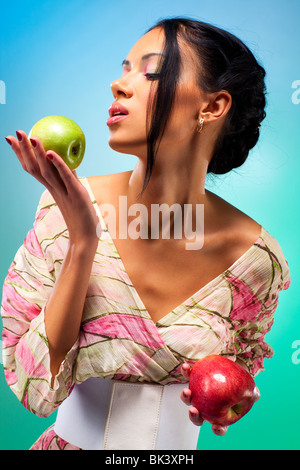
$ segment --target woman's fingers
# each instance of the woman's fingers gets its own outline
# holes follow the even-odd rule
[[[191,406],[189,409],[189,417],[190,419],[195,425],[200,426],[204,423],[204,421],[201,416],[199,412],[195,407]],[[183,389],[183,390],[180,397],[185,404],[189,406],[191,405],[191,391],[187,388],[188,389]]]
[[[190,374],[191,370],[191,368],[189,364],[185,363],[181,365],[181,372],[183,376],[187,379],[189,379]]]
[[[21,156],[23,163],[22,165],[25,170],[26,171],[32,175],[36,177],[39,173],[39,166],[34,152],[25,132],[23,131],[16,131],[16,133],[19,143],[19,148],[21,152]]]
[[[260,392],[257,386],[256,386],[254,390],[255,403],[257,401],[258,401],[261,395],[260,396]]]
[[[201,416],[198,410],[194,407],[190,407],[189,410],[189,417],[193,424],[198,426],[202,426],[204,422],[204,420]]]
[[[189,411],[189,418],[192,422],[194,424],[198,426],[202,426],[205,420],[201,416],[198,410],[193,406],[191,406],[191,396],[192,394],[190,388],[184,388],[180,396],[181,400],[187,405],[190,406]],[[212,425],[212,430],[216,435],[221,436],[225,435],[229,426]],[[189,380],[191,369],[190,364],[184,363],[181,367],[181,372],[184,377]],[[258,399],[259,397],[259,392],[257,388]]]
[[[191,406],[189,409],[189,417],[190,419],[193,423],[194,424],[198,426],[202,426],[205,420],[202,418],[199,412],[195,407]],[[212,430],[216,435],[221,436],[222,436],[227,432],[228,426],[214,425],[212,425]],[[191,393],[190,389],[183,389],[181,396],[182,401],[187,405],[191,405]]]
[[[60,189],[66,191],[65,187],[63,183],[59,177],[58,179],[58,173],[56,169],[52,164],[51,160],[47,155],[41,142],[37,137],[35,137],[30,139],[32,146],[37,162],[39,166],[39,171],[42,178],[42,182],[40,178],[39,180],[49,189]]]
[[[60,156],[53,151],[46,152],[40,140],[36,137],[34,137],[29,140],[25,132],[21,130],[16,132],[17,138],[10,136],[5,137],[7,141],[11,146],[17,156],[24,170],[33,176],[50,190],[55,191],[59,190],[68,193],[77,188],[74,186],[78,183],[78,178],[74,169],[72,172]]]
[[[196,426],[201,426],[204,422],[199,412],[195,407],[191,406],[189,409],[189,417],[193,424],[198,425]],[[181,400],[187,405],[190,406],[191,404],[191,390],[188,388],[184,388],[180,396]],[[181,365],[181,372],[184,377],[188,380],[190,375],[191,368],[189,364],[185,363]]]
[[[9,143],[12,149],[16,155],[22,166],[25,171],[27,171],[27,168],[25,163],[24,160],[18,139],[17,139],[13,136],[10,135],[6,137],[7,142]]]
[[[221,436],[225,435],[228,429],[228,426],[214,425],[212,425],[212,430],[216,435]]]
[[[97,227],[99,220],[89,194],[87,190],[77,176],[75,170],[71,170],[61,157],[53,151],[46,151],[41,141],[36,137],[31,137],[31,143],[24,131],[17,131],[17,135],[18,139],[12,136],[7,136],[7,141],[11,146],[21,163],[23,168],[45,186],[51,194],[57,205],[63,217],[69,232],[69,238],[74,244],[78,242],[81,243],[83,239],[98,243]]]
[[[187,405],[191,405],[191,390],[188,388],[184,388],[186,389],[183,389],[181,394],[180,397],[183,402]]]
[[[78,186],[78,178],[74,170],[72,171],[60,156],[52,150],[46,152],[47,157],[52,161],[52,163],[58,172],[65,186],[67,193],[70,194],[73,190],[77,191],[78,189],[77,184]]]
[[[59,184],[59,188],[65,192],[69,193],[73,190],[76,189],[74,185],[78,179],[76,172],[71,170],[61,157],[55,152],[51,150],[45,152],[43,145],[37,137],[35,137],[30,139],[32,145],[38,162],[40,166],[41,173],[44,179],[56,190]]]
[[[9,144],[10,144],[12,149],[16,155],[22,166],[22,168],[33,176],[39,181],[44,184],[44,181],[40,174],[40,170],[38,162],[35,154],[24,131],[18,131],[16,132],[18,139],[12,136],[7,136],[6,139]]]

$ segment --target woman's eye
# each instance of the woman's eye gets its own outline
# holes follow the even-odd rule
[[[157,80],[159,78],[160,74],[158,73],[146,73],[145,76],[148,80]]]
[[[157,64],[156,61],[151,60],[149,61],[148,61],[144,69],[144,76],[145,76],[147,80],[152,80],[150,81],[156,80],[159,78],[160,74],[160,72],[159,74],[161,68],[160,64]]]

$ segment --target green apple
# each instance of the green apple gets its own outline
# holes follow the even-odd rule
[[[46,151],[51,150],[57,153],[65,162],[71,170],[75,169],[81,164],[85,151],[85,137],[83,132],[79,126],[72,120],[63,116],[53,115],[44,118],[38,121],[32,128],[27,138],[35,137],[39,138],[45,150]]]

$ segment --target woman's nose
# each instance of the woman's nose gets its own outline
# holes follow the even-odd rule
[[[121,78],[112,82],[110,86],[111,86],[112,93],[114,97],[115,98],[116,98],[121,95],[125,96],[129,99],[133,94],[133,90],[132,86],[127,82],[129,81],[124,80],[124,77],[121,77]]]

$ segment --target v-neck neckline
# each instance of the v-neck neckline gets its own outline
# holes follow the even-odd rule
[[[249,254],[262,238],[265,231],[264,227],[261,225],[260,233],[258,237],[250,247],[230,266],[206,284],[176,307],[162,317],[155,323],[152,318],[130,278],[119,253],[107,227],[99,206],[87,177],[80,177],[81,180],[85,181],[92,201],[96,206],[96,211],[102,226],[107,234],[112,247],[120,263],[122,270],[126,276],[128,282],[132,287],[135,298],[138,306],[157,327],[162,325],[169,320],[168,319],[174,315],[181,313],[182,310],[192,306],[199,300],[199,298],[203,293],[217,284],[224,278],[224,274],[228,271],[233,271]],[[98,251],[100,240],[100,238],[97,249]]]

